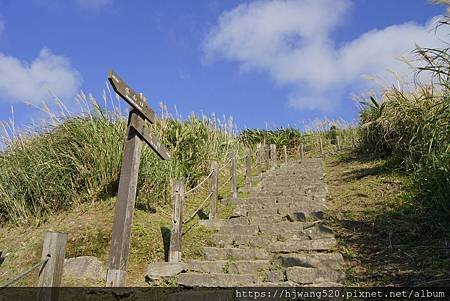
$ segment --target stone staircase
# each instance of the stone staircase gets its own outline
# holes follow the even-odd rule
[[[324,175],[321,159],[306,159],[301,163],[293,162],[265,173],[258,187],[254,188],[245,199],[227,200],[236,205],[232,218],[227,220],[205,221],[206,224],[217,229],[217,233],[212,236],[213,246],[204,248],[203,260],[193,260],[186,263],[186,272],[179,274],[176,279],[179,285],[187,287],[292,286],[339,286],[345,276],[342,269],[343,258],[341,254],[331,251],[336,244],[333,232],[330,228],[322,225],[321,219],[325,208],[326,187],[323,180]]]

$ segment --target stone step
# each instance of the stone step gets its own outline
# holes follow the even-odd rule
[[[286,221],[282,222],[269,224],[263,224],[259,225],[259,231],[262,233],[273,234],[277,234],[295,231],[303,231],[304,229],[308,229],[315,226],[318,223],[312,222],[293,222]]]
[[[186,270],[191,272],[210,273],[216,274],[220,273],[241,274],[254,274],[262,272],[270,268],[270,261],[266,260],[235,260],[231,261],[223,260],[208,261],[200,260],[192,260],[186,263]]]
[[[246,249],[244,248],[227,248],[207,247],[203,247],[203,255],[205,260],[256,260],[258,259],[267,260],[271,258],[271,256],[265,249],[257,248]]]
[[[279,241],[273,243],[266,248],[269,251],[273,253],[287,253],[303,251],[324,251],[328,250],[332,248],[337,244],[335,238],[323,238],[321,239],[308,240],[302,239],[290,239],[283,242]]]
[[[284,268],[298,266],[312,268],[333,269],[337,270],[342,268],[344,261],[342,254],[338,253],[320,253],[310,254],[306,253],[304,254],[293,253],[289,254],[285,254],[279,255],[277,259]]]
[[[192,272],[207,273],[225,273],[225,268],[228,261],[226,260],[191,260],[187,262],[186,263],[186,271]]]
[[[258,225],[226,225],[218,227],[218,233],[221,234],[225,234],[234,233],[242,235],[255,235],[259,232],[259,228]]]
[[[271,282],[266,281],[264,282],[256,282],[258,283],[247,285],[250,287],[298,287],[299,285],[300,284],[291,281],[287,281]]]
[[[314,200],[313,196],[298,196],[294,198],[267,198],[257,201],[252,202],[248,201],[235,204],[237,207],[235,208],[258,209],[265,209],[265,207],[272,208],[275,206],[290,206],[294,204],[309,206],[314,205]]]
[[[247,216],[251,217],[250,218],[254,217],[269,216],[275,215],[278,214],[278,209],[274,208],[270,208],[272,209],[263,209],[247,211]]]
[[[237,246],[250,247],[263,248],[267,246],[271,243],[277,240],[277,236],[253,235],[249,235],[227,234],[214,234],[212,237],[212,241],[216,246],[223,247]]]
[[[314,203],[298,202],[275,203],[269,204],[264,203],[256,204],[242,204],[237,206],[235,210],[241,212],[247,211],[247,212],[256,210],[277,209],[278,213],[282,212],[295,210],[300,211],[311,211],[324,210],[326,209],[325,202],[320,202],[322,201],[318,200]]]
[[[178,275],[177,280],[178,284],[185,287],[234,287],[247,286],[253,284],[257,282],[257,276],[250,274],[230,274],[220,273],[214,274],[192,273],[182,273]]]
[[[313,268],[299,267],[290,267],[286,269],[286,276],[288,281],[290,281],[301,284],[309,284],[329,282],[339,282],[343,281],[345,276],[343,272],[334,270],[326,269]]]

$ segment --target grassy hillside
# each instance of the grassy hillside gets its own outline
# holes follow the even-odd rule
[[[450,222],[445,219],[432,219],[418,210],[418,200],[415,196],[414,183],[409,176],[385,159],[374,159],[351,150],[347,150],[340,155],[327,158],[325,162],[326,179],[328,187],[328,223],[336,232],[339,246],[338,250],[343,254],[346,262],[347,286],[450,286],[450,280]]]

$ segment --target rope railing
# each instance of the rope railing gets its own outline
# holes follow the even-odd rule
[[[257,148],[257,153],[253,154],[250,149],[246,150],[245,155],[237,156],[236,152],[230,152],[230,158],[219,168],[216,161],[211,161],[211,172],[194,187],[184,193],[184,185],[182,180],[175,181],[173,189],[173,212],[172,216],[173,226],[169,254],[169,262],[179,262],[181,259],[181,243],[182,237],[187,231],[183,232],[182,226],[189,223],[188,230],[201,222],[190,223],[207,205],[208,201],[210,201],[208,224],[214,224],[218,218],[219,191],[222,191],[229,184],[231,191],[230,200],[238,201],[238,180],[242,186],[241,177],[243,172],[245,187],[239,191],[244,192],[251,191],[252,185],[252,179],[255,174],[263,179],[263,171],[269,173],[286,163],[304,159],[306,154],[313,147],[306,143],[302,143],[297,146],[290,146],[289,148],[283,145],[278,145],[278,147],[274,144],[262,146]],[[182,215],[184,200],[184,196],[191,195],[206,183],[210,179],[211,184],[209,193],[202,201],[199,197],[193,205],[198,207],[183,220]],[[323,156],[323,141],[320,148],[321,155]],[[225,168],[230,168],[229,175]],[[218,179],[227,179],[222,182]],[[202,188],[201,192],[206,191]],[[318,147],[315,152],[319,151]]]
[[[197,189],[210,178],[213,173],[213,171],[211,171],[201,182],[194,187],[189,190],[190,191],[185,192],[185,196],[188,195]]]
[[[232,178],[232,176],[230,176],[224,183],[223,182],[219,188],[219,190],[223,188],[224,188],[225,185],[230,183],[230,182]]]
[[[223,166],[218,169],[218,172],[222,171],[222,170],[230,164],[232,160],[230,158]]]
[[[214,193],[212,192],[211,191],[201,204],[187,219],[183,221],[183,224],[185,224],[187,223],[194,218],[197,214],[203,207],[212,195]]]
[[[4,288],[9,287],[19,281],[25,277],[33,271],[38,268],[40,269],[47,263],[50,258],[49,254],[46,258],[40,261],[13,279],[1,285],[0,284],[0,288]]]

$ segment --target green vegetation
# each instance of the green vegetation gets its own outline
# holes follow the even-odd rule
[[[416,53],[423,62],[423,66],[418,68],[418,73],[430,73],[433,77],[433,82],[429,84],[418,84],[415,91],[407,92],[395,87],[388,88],[383,91],[379,102],[372,97],[368,101],[363,103],[363,108],[360,115],[361,124],[361,151],[376,157],[389,159],[390,163],[407,172],[411,172],[414,180],[415,193],[418,201],[416,210],[430,212],[434,215],[442,215],[442,219],[448,218],[450,212],[450,83],[448,75],[450,70],[450,49],[429,49],[417,48]]]
[[[327,223],[336,233],[338,244],[338,251],[342,253],[345,259],[346,285],[367,287],[382,286],[448,286],[450,282],[450,255],[448,251],[448,242],[450,238],[450,227],[436,227],[436,221],[431,220],[428,216],[417,210],[417,203],[411,190],[411,178],[386,159],[374,159],[366,155],[347,150],[336,156],[330,156],[325,159],[325,169],[328,191],[327,200],[328,204]]]
[[[12,130],[14,125],[4,125],[3,139],[7,147],[0,157],[0,222],[10,221],[16,223],[33,221],[39,224],[48,212],[56,212],[69,207],[76,203],[101,201],[116,194],[123,150],[123,143],[126,131],[126,120],[116,111],[105,111],[90,97],[91,102],[84,114],[73,116],[66,114],[39,128],[32,128],[19,132]],[[156,206],[166,206],[170,204],[171,179],[184,178],[188,190],[209,173],[210,160],[217,160],[220,165],[226,162],[231,147],[241,151],[242,147],[233,134],[234,125],[226,120],[222,122],[206,118],[201,119],[192,115],[184,121],[170,118],[166,112],[165,117],[153,126],[154,131],[172,153],[172,159],[166,162],[159,159],[149,147],[143,146],[139,178],[139,192],[136,204],[140,208],[152,209]]]

